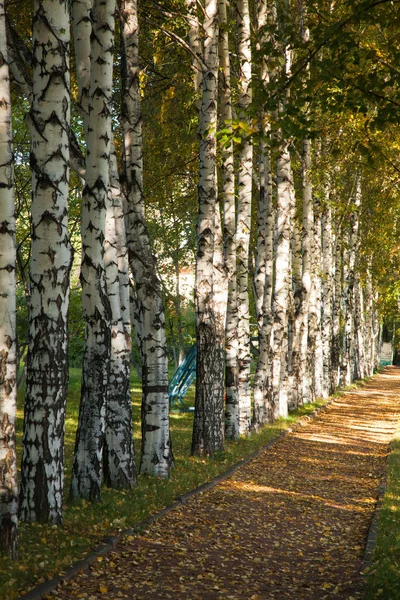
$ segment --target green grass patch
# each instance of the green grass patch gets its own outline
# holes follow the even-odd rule
[[[378,529],[378,535],[371,565],[367,571],[367,587],[366,600],[396,600],[400,598],[400,422],[397,431],[392,443],[392,449],[388,463],[388,471],[387,488],[385,492],[381,509],[379,514]]]
[[[15,563],[5,558],[0,559],[0,599],[13,600],[40,582],[61,572],[96,546],[106,535],[117,534],[123,530],[136,527],[140,522],[173,502],[175,498],[208,481],[251,453],[257,450],[304,415],[311,413],[316,407],[327,403],[320,401],[315,404],[306,405],[286,419],[281,419],[271,425],[265,426],[261,432],[242,438],[236,443],[228,441],[225,450],[212,459],[191,457],[190,453],[193,418],[193,412],[172,412],[170,416],[171,432],[175,465],[168,480],[139,476],[138,486],[130,491],[118,491],[104,488],[101,503],[91,504],[84,501],[73,505],[65,504],[63,527],[21,523],[19,529],[19,559]],[[65,491],[68,495],[80,396],[80,369],[70,369],[69,393],[67,403],[66,434],[65,440],[66,452],[66,470]],[[135,448],[138,455],[140,449],[140,415],[141,393],[140,382],[133,376],[131,386],[133,403]],[[23,419],[23,389],[19,395],[18,426],[18,448],[20,461]],[[194,386],[187,393],[185,401],[186,405],[194,405]]]

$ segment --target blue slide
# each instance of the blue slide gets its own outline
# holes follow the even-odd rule
[[[174,374],[169,385],[169,403],[171,408],[175,406],[183,406],[183,399],[196,374],[196,347],[194,344]]]

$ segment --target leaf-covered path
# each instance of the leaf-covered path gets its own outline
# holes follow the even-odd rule
[[[65,598],[199,599],[305,599],[309,600],[362,598],[365,582],[360,573],[367,535],[375,506],[381,479],[385,472],[388,447],[399,416],[400,402],[400,369],[392,366],[360,389],[338,398],[315,417],[293,431],[214,488],[195,496],[151,525],[141,535],[127,537],[109,554],[101,558],[87,571],[54,592],[54,597]]]

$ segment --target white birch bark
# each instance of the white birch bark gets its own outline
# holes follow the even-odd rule
[[[176,316],[177,336],[178,340],[177,341],[178,348],[176,366],[177,368],[185,358],[184,341],[183,331],[182,314],[182,305],[180,265],[179,261],[179,257],[176,252],[174,258],[173,256],[175,275],[175,297],[173,300]]]
[[[130,488],[136,484],[136,468],[133,442],[132,419],[132,405],[130,387],[131,326],[130,315],[129,280],[128,261],[122,197],[119,182],[115,150],[113,146],[110,163],[110,175],[111,179],[110,194],[107,200],[107,209],[105,239],[105,262],[107,290],[111,308],[111,342],[109,388],[108,392],[105,417],[105,433],[103,454],[104,478],[106,485],[116,489]]]
[[[333,390],[335,390],[339,384],[340,380],[340,324],[342,311],[341,310],[342,267],[342,253],[341,232],[336,221],[334,253],[334,293],[332,315],[332,330],[331,353],[331,385]]]
[[[251,222],[252,179],[253,161],[253,148],[252,139],[244,134],[242,139],[239,160],[237,181],[238,189],[238,207],[236,237],[237,278],[238,336],[238,366],[239,434],[248,434],[251,426],[250,347],[249,272],[248,268]],[[240,118],[245,122],[249,121],[248,108],[252,99],[251,76],[251,68],[250,17],[248,0],[237,0],[239,78],[239,90],[238,101]]]
[[[197,0],[185,0],[186,14],[189,27],[189,31],[188,35],[189,41],[189,45],[193,54],[192,62],[193,78],[194,88],[196,93],[201,91],[202,77],[202,67],[201,63],[202,59],[202,52],[200,34],[200,27],[197,15],[197,6],[198,8]]]
[[[342,273],[341,308],[344,326],[341,335],[340,372],[339,385],[342,387],[350,385],[351,381],[350,350],[350,346],[352,342],[352,331],[353,327],[352,318],[352,301],[353,299],[351,277],[349,264],[350,258],[350,234],[347,228],[343,234],[344,252],[343,250]]]
[[[330,194],[329,185],[327,184],[325,190],[325,203],[322,216],[322,257],[323,261],[322,268],[323,275],[322,284],[322,321],[321,325],[322,337],[323,359],[323,370],[322,397],[325,398],[329,397],[333,391],[331,377],[331,350],[333,315],[333,294],[334,272],[334,265],[333,256],[334,242],[332,226],[332,209],[330,203]]]
[[[257,228],[257,250],[254,282],[259,342],[259,353],[254,382],[254,414],[253,425],[256,430],[264,423],[272,419],[272,398],[271,394],[272,376],[272,363],[271,340],[272,327],[273,259],[274,229],[273,191],[271,153],[269,148],[270,130],[264,111],[260,111],[260,128],[263,135],[259,144],[259,186]],[[258,21],[257,25],[259,30],[275,22],[276,18],[272,8],[268,11],[267,1],[261,0],[258,4]],[[265,90],[270,78],[267,56],[261,61],[260,75]],[[265,43],[268,37],[263,33],[261,37],[261,43]]]
[[[322,251],[321,242],[321,223],[320,204],[317,200],[314,204],[313,252],[312,255],[312,279],[310,295],[309,314],[309,351],[310,355],[308,363],[312,367],[311,376],[311,395],[312,399],[322,397],[323,363],[322,335],[321,328],[321,269],[322,271],[321,256]]]
[[[312,264],[314,229],[314,216],[312,194],[312,181],[311,140],[305,137],[302,143],[302,155],[301,159],[302,175],[302,196],[303,200],[302,207],[302,287],[299,297],[299,305],[296,323],[296,334],[299,340],[299,347],[295,365],[295,377],[298,390],[298,404],[309,403],[312,398],[312,372],[313,366],[310,362],[309,341],[309,320],[310,302],[312,287]],[[307,26],[306,7],[301,0],[299,3],[301,36],[304,44],[309,41],[309,30]],[[307,66],[304,77],[309,79],[309,69]]]
[[[32,199],[29,330],[29,346],[27,364],[27,382],[24,421],[23,452],[21,472],[20,517],[23,521],[61,522],[62,514],[64,474],[64,435],[65,407],[68,379],[67,350],[67,317],[69,297],[69,278],[72,256],[69,238],[67,212],[68,207],[70,102],[69,89],[69,22],[68,1],[55,3],[50,0],[37,0],[35,4],[33,26],[33,97],[29,121],[31,136]]]
[[[291,163],[288,141],[281,139],[277,167],[277,207],[276,230],[275,236],[276,242],[275,269],[275,287],[273,299],[273,313],[274,317],[273,332],[273,373],[272,380],[274,417],[286,417],[288,413],[287,397],[281,392],[287,390],[287,363],[288,309],[290,277],[290,230],[291,202],[292,198]]]
[[[156,261],[151,249],[145,216],[143,189],[142,122],[139,83],[139,38],[137,14],[137,5],[135,0],[124,0],[121,6],[121,24],[123,56],[123,94],[122,117],[124,136],[124,174],[127,206],[126,217],[126,231],[130,266],[135,282],[137,314],[135,318],[135,324],[140,323],[139,339],[142,358],[142,441],[140,473],[167,478],[173,459],[170,440],[168,382],[168,355],[166,342],[165,319],[160,282],[156,273]]]
[[[78,102],[84,121],[84,126],[86,137],[88,132],[87,132],[89,109],[90,77],[90,39],[92,31],[92,26],[90,20],[90,11],[92,7],[92,0],[71,0],[71,7],[74,41],[75,59],[78,84]]]
[[[364,292],[358,270],[355,275],[354,294],[354,318],[355,340],[355,379],[362,379],[367,375],[366,362],[366,353],[365,322],[365,315]]]
[[[291,223],[292,205],[295,198],[294,194],[289,140],[280,128],[275,135],[278,143],[277,170],[276,178],[277,198],[275,244],[275,283],[273,301],[273,358],[272,381],[273,405],[274,417],[286,417],[288,413],[288,326],[289,292],[291,284]],[[282,74],[287,79],[291,68],[291,50],[285,44],[282,48]],[[280,99],[278,109],[278,120],[285,115],[288,90],[284,96]],[[283,21],[277,25],[282,29]],[[287,17],[282,12],[282,18]]]
[[[300,349],[299,368],[297,377],[299,389],[298,397],[299,403],[306,403],[310,402],[311,387],[310,372],[310,366],[308,363],[308,339],[309,329],[308,325],[310,296],[311,288],[311,260],[313,248],[312,244],[313,238],[313,220],[314,222],[312,195],[311,166],[311,141],[307,139],[303,140],[302,161],[303,214],[302,231],[302,290],[300,302]]]
[[[136,481],[136,470],[132,434],[132,409],[130,393],[130,369],[131,335],[129,301],[129,274],[122,198],[114,145],[111,139],[110,172],[110,193],[107,197],[107,212],[105,236],[105,263],[107,290],[110,301],[111,315],[111,346],[109,384],[105,418],[105,431],[103,455],[104,481],[108,486],[119,489],[132,487]],[[83,119],[86,136],[89,128],[89,112],[88,107],[90,79],[90,43],[91,27],[90,18],[91,0],[75,0],[72,4],[72,12],[74,28],[74,39],[78,86],[78,101]]]
[[[212,455],[223,448],[224,440],[224,425],[223,421],[224,403],[224,370],[225,316],[221,319],[223,312],[217,303],[222,297],[218,289],[214,289],[214,275],[215,253],[218,249],[219,237],[219,221],[217,213],[216,149],[218,83],[218,3],[214,0],[207,0],[205,6],[203,70],[202,75],[202,100],[199,118],[200,140],[200,177],[198,189],[199,215],[197,230],[196,284],[195,292],[197,352],[195,411],[192,444],[192,453],[198,455]]]
[[[347,233],[348,241],[346,252],[348,258],[344,257],[343,268],[343,279],[342,298],[344,318],[344,328],[342,342],[342,353],[340,369],[340,384],[342,387],[350,384],[354,377],[354,292],[355,270],[356,258],[358,246],[359,228],[359,214],[361,203],[361,179],[359,171],[356,175],[354,199],[352,210],[350,217],[349,229]]]
[[[378,305],[379,295],[377,290],[373,290],[373,327],[373,339],[372,358],[373,370],[377,369],[379,366],[380,337],[381,328],[380,325],[380,317],[379,312],[377,307]]]
[[[366,344],[365,349],[366,371],[367,376],[372,376],[375,367],[374,362],[373,350],[374,344],[374,316],[373,297],[372,280],[370,268],[368,264],[366,275],[365,300],[365,336]]]
[[[290,410],[295,410],[302,401],[299,397],[299,387],[298,382],[300,354],[301,326],[301,309],[300,309],[302,290],[302,233],[298,222],[296,218],[296,211],[295,202],[293,198],[292,205],[291,225],[292,229],[292,246],[291,250],[292,266],[292,289],[290,295],[290,301],[292,305],[290,309],[289,332],[289,362],[288,366],[289,378],[288,377],[289,389],[288,402]]]
[[[236,246],[236,223],[235,184],[233,143],[231,139],[222,150],[222,178],[224,217],[224,247],[225,261],[228,277],[228,295],[225,342],[226,346],[225,355],[225,376],[226,394],[225,417],[225,434],[227,438],[237,439],[239,435],[238,363],[238,337],[237,326],[238,322],[237,301]],[[220,27],[219,32],[219,47],[220,79],[219,83],[222,127],[232,133],[232,109],[230,63],[229,54],[229,35],[227,25],[227,11],[226,0],[219,0],[218,6]]]
[[[256,369],[254,384],[254,428],[257,429],[264,423],[273,419],[272,403],[272,356],[271,339],[273,324],[272,302],[273,292],[273,256],[274,234],[274,213],[272,199],[272,175],[271,160],[269,152],[260,151],[260,161],[265,161],[265,171],[260,170],[260,186],[258,227],[259,231],[258,266],[257,275],[263,267],[264,288],[262,292],[262,306],[258,313],[259,335],[259,354]],[[261,268],[261,255],[264,259],[264,266]],[[261,177],[265,172],[265,178]]]
[[[105,413],[109,381],[111,337],[111,309],[107,291],[104,257],[105,223],[110,183],[109,166],[111,147],[111,114],[115,1],[94,0],[91,13],[92,29],[90,52],[90,80],[86,172],[86,183],[83,193],[82,222],[82,255],[81,278],[85,327],[85,346],[83,362],[81,399],[70,495],[72,499],[83,498],[96,502],[100,500],[101,492]]]
[[[14,204],[12,126],[11,103],[4,0],[0,0],[0,291],[0,460],[0,553],[4,553],[13,559],[17,558],[18,495],[17,475],[16,440],[15,438],[17,377],[16,368],[17,360],[16,343],[16,273],[15,208]]]
[[[272,170],[270,153],[265,143],[261,140],[259,152],[259,165],[260,181],[258,217],[257,256],[255,282],[257,297],[257,317],[259,341],[259,353],[254,382],[254,419],[253,424],[255,429],[259,428],[261,425],[272,418],[271,395],[272,360],[271,348],[272,316],[273,270],[274,215],[272,196]]]

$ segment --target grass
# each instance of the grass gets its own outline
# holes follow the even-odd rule
[[[396,600],[400,598],[400,479],[400,422],[397,431],[392,443],[392,449],[389,456],[387,486],[379,515],[378,528],[378,535],[371,566],[367,570],[367,587],[366,600]]]
[[[261,432],[242,438],[237,443],[227,441],[225,450],[212,459],[190,457],[193,412],[171,412],[170,419],[175,465],[168,480],[139,476],[138,486],[132,491],[119,491],[103,488],[101,503],[95,504],[83,502],[72,505],[65,504],[63,527],[21,523],[19,529],[19,559],[15,563],[5,558],[0,558],[0,599],[12,600],[42,581],[50,578],[84,556],[107,535],[116,534],[126,529],[133,528],[140,522],[169,504],[178,496],[208,481],[259,448],[299,419],[325,403],[321,401],[303,407],[285,419],[281,419],[271,425],[265,426]],[[80,369],[71,369],[67,404],[66,437],[65,490],[68,494],[72,464],[75,432],[77,426],[80,392]],[[141,394],[140,381],[132,378],[132,394],[134,418],[135,448],[140,450],[140,412]],[[18,414],[18,451],[21,452],[23,417],[23,390],[21,390]],[[194,405],[194,387],[187,394],[186,403]]]

